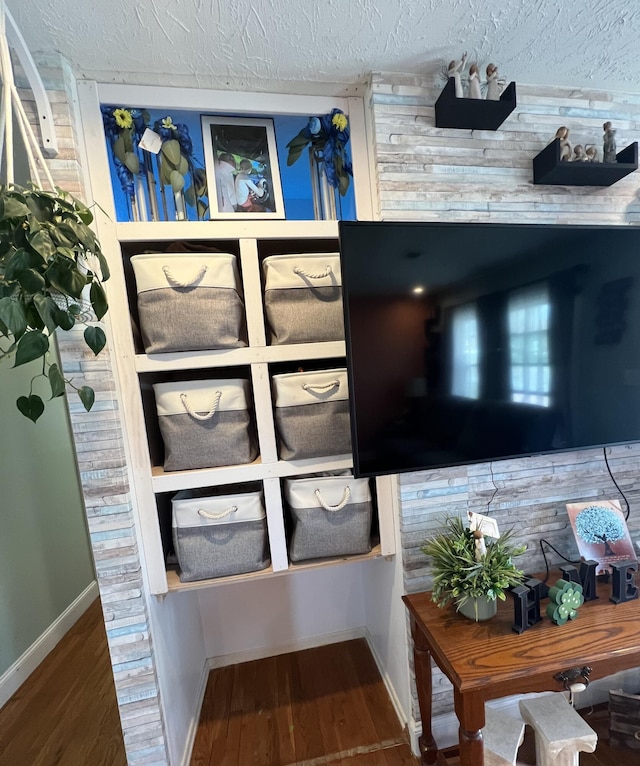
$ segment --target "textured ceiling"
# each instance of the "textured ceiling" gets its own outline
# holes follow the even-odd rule
[[[77,76],[107,82],[129,82],[259,90],[302,90],[296,83],[337,84],[336,93],[354,91],[348,86],[363,82],[371,71],[437,74],[448,61],[465,51],[484,68],[491,61],[498,64],[501,77],[523,83],[549,84],[633,92],[640,92],[640,1],[631,0],[425,0],[133,0],[5,0],[32,51],[58,51],[66,57]]]

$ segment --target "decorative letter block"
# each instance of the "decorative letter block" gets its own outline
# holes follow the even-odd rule
[[[610,565],[612,569],[612,593],[610,600],[616,604],[633,600],[638,598],[638,588],[635,584],[634,575],[638,567],[637,561],[631,559],[614,563]]]
[[[520,634],[537,623],[541,621],[540,604],[542,596],[542,582],[533,577],[525,581],[523,585],[513,587],[510,591],[514,599],[514,623],[512,627],[513,631]]]
[[[559,566],[563,580],[582,584],[583,596],[585,602],[597,599],[596,584],[596,569],[599,562],[592,560],[588,560],[580,563],[580,567],[579,571],[575,566],[567,564]]]

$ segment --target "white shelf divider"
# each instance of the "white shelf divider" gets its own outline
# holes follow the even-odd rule
[[[270,550],[271,554],[272,568],[274,572],[287,570],[289,566],[285,531],[284,512],[280,480],[279,478],[266,478],[263,483]]]

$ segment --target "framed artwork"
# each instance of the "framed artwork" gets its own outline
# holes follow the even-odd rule
[[[210,219],[244,218],[249,219],[284,219],[285,213],[277,154],[273,120],[265,118],[240,118],[203,115],[201,119],[206,172],[209,192]]]
[[[586,560],[592,559],[598,561],[597,574],[609,572],[609,564],[629,559],[636,560],[632,541],[618,500],[601,500],[589,502],[567,503],[567,510],[580,555]]]

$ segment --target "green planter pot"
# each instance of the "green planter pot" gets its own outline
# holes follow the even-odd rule
[[[484,597],[479,597],[474,599],[468,599],[464,604],[459,607],[458,611],[464,616],[475,621],[484,621],[493,618],[497,611],[497,600],[490,600]]]

